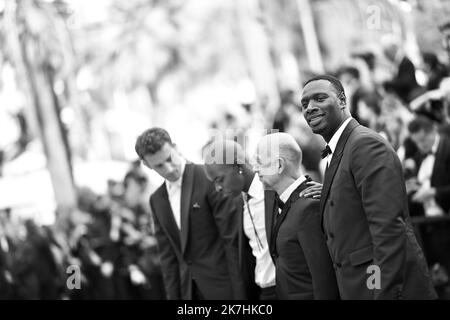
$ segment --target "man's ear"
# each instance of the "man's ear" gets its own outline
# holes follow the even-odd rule
[[[284,159],[280,158],[278,158],[278,174],[279,174],[283,173],[286,168],[286,163]]]

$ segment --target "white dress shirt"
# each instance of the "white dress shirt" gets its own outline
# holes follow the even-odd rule
[[[334,154],[339,140],[348,123],[354,118],[350,117],[349,118],[345,120],[339,128],[334,134],[328,143],[328,145],[330,148],[332,153],[327,155],[328,156],[325,158],[326,162],[328,168]]]
[[[181,162],[181,173],[180,178],[176,181],[172,182],[167,180],[165,182],[168,194],[170,205],[177,225],[179,230],[181,230],[181,199],[182,179],[185,168],[186,162],[182,157]]]
[[[440,137],[437,133],[431,152],[422,162],[418,172],[417,179],[420,184],[421,184],[421,188],[427,189],[431,188],[431,179],[434,167],[435,161],[435,155],[437,151],[440,141]],[[440,206],[437,203],[434,198],[433,198],[423,204],[426,216],[440,216],[444,214],[444,212]]]
[[[252,250],[252,253],[256,259],[255,274],[255,282],[261,289],[275,285],[275,267],[271,258],[266,234],[265,221],[265,212],[264,189],[262,184],[257,174],[256,173],[248,190],[250,198],[247,202],[247,194],[243,193],[244,204],[243,211],[243,225],[244,231],[249,240],[249,244]],[[260,243],[256,237],[255,228],[257,233]]]
[[[297,188],[299,186],[306,180],[306,177],[303,175],[301,175],[298,179],[293,182],[289,187],[284,190],[280,196],[280,200],[284,202],[285,204],[291,195]]]

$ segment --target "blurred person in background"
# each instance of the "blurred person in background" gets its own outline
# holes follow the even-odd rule
[[[449,59],[447,64],[449,68],[450,66],[450,21],[448,21],[440,26],[439,29],[441,31],[442,37],[442,41],[443,47],[446,51]]]
[[[416,169],[416,175],[411,177],[407,182],[411,204],[410,209],[415,216],[436,217],[449,215],[450,211],[450,136],[438,133],[437,124],[423,115],[419,115],[408,124],[411,139],[417,147],[417,154],[413,154],[407,161],[412,162],[412,167]],[[436,277],[437,272],[433,272],[435,282],[441,285],[447,283],[450,270],[450,257],[448,253],[450,249],[450,222],[446,220],[437,220],[428,223],[424,223],[419,226],[425,253],[429,264],[433,266],[432,271],[439,270],[448,277],[446,281],[439,283],[438,279],[443,277]],[[437,286],[438,291],[442,296],[443,286]]]
[[[19,299],[29,299],[34,300],[38,299],[47,300],[54,300],[61,299],[65,283],[61,278],[61,274],[58,264],[53,255],[51,247],[51,240],[46,232],[41,228],[32,220],[26,220],[24,225],[26,230],[26,236],[25,243],[20,248],[17,256],[15,272],[18,282],[18,290],[17,295]]]
[[[165,286],[168,299],[192,299],[196,300],[207,299],[245,299],[245,289],[238,265],[237,220],[237,214],[231,199],[216,191],[214,184],[207,179],[202,166],[188,163],[179,153],[166,130],[159,128],[152,128],[145,131],[137,138],[135,150],[144,165],[157,172],[166,181],[150,196],[150,205],[153,215]]]
[[[426,73],[428,78],[426,86],[426,90],[431,90],[438,89],[443,78],[448,77],[448,70],[446,66],[440,62],[436,54],[431,52],[424,52],[422,55],[424,67]]]
[[[13,271],[14,267],[13,262],[13,251],[12,242],[10,238],[9,231],[10,226],[9,223],[9,210],[0,210],[0,300],[6,300],[14,298],[15,290],[15,280],[13,277]]]
[[[416,163],[417,173],[417,180],[415,186],[411,185],[409,189],[414,192],[412,197],[412,201],[421,203],[424,207],[425,215],[432,216],[448,214],[450,207],[450,137],[439,134],[435,123],[431,120],[423,116],[418,116],[409,123],[408,128],[412,141],[416,144],[417,148],[420,153],[420,157],[416,157],[412,156],[411,159],[421,159]]]
[[[419,85],[416,79],[416,74],[415,76],[416,69],[413,63],[406,55],[399,42],[395,39],[389,37],[382,40],[383,52],[385,56],[393,65],[393,75],[392,79],[383,83],[384,88],[388,91],[392,91],[401,99],[403,103],[407,104],[422,93],[423,93],[423,89]]]

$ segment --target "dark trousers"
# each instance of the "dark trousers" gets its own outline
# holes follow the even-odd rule
[[[192,286],[191,284],[192,290],[192,300],[205,300],[204,296],[197,285],[196,284],[195,280],[192,279]]]
[[[259,299],[260,300],[278,300],[278,298],[276,292],[276,288],[275,286],[271,286],[271,287],[264,288],[260,288]]]

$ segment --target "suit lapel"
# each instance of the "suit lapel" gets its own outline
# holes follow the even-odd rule
[[[245,236],[243,221],[244,217],[243,216],[243,206],[244,204],[241,193],[240,195],[235,197],[234,202],[236,208],[238,219],[238,247],[239,253],[238,251],[239,257],[238,256],[239,262],[239,266],[242,267],[243,263],[244,251],[245,245],[245,241],[249,241],[245,238]]]
[[[293,203],[301,198],[299,198],[299,193],[305,189],[307,188],[307,182],[311,181],[312,180],[308,177],[305,181],[300,184],[292,193],[286,203],[281,213],[279,214],[275,213],[275,207],[274,210],[274,215],[276,215],[275,221],[272,233],[272,242],[273,240],[272,246],[274,251],[276,251],[276,242],[279,230],[289,211],[291,207],[292,203]]]
[[[155,206],[154,214],[158,216],[158,219],[163,227],[166,231],[169,238],[171,238],[177,249],[181,252],[180,232],[179,232],[170,204],[165,183],[161,187],[160,191],[155,194],[154,202]]]
[[[265,191],[264,197],[265,205],[265,221],[266,235],[268,243],[269,244],[271,243],[272,231],[274,214],[275,202],[275,192],[273,191]]]
[[[188,238],[189,230],[189,217],[190,211],[191,197],[193,189],[194,177],[194,165],[187,163],[184,171],[182,180],[181,199],[180,205],[181,223],[181,238],[182,252],[184,252],[186,247]]]
[[[337,144],[334,154],[332,155],[332,159],[328,168],[325,175],[323,187],[321,195],[320,204],[320,210],[322,216],[323,214],[324,206],[327,200],[330,189],[337,169],[341,160],[345,145],[351,133],[359,124],[356,120],[352,119],[348,124],[344,130]]]

